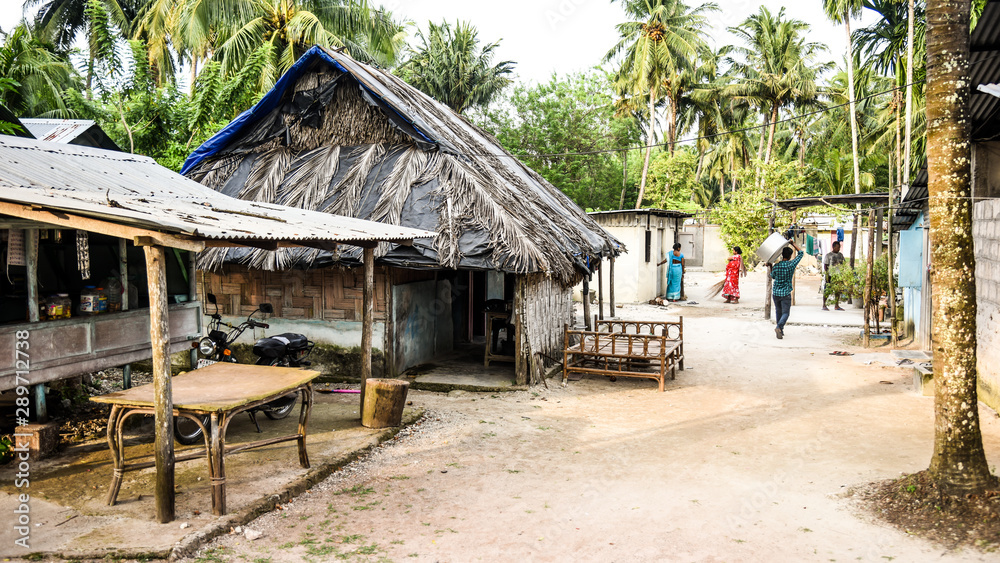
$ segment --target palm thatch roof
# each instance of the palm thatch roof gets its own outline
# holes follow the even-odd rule
[[[435,238],[416,239],[411,247],[383,243],[375,254],[382,263],[411,268],[494,269],[516,273],[544,272],[567,284],[574,283],[603,256],[616,255],[625,248],[565,195],[502,148],[496,140],[458,114],[389,73],[358,62],[341,53],[315,47],[308,51],[263,99],[190,155],[181,172],[216,190],[241,199],[267,202],[434,231]],[[357,259],[355,254],[340,255],[297,249],[213,249],[202,256],[202,267],[213,269],[225,262],[238,262],[265,269],[318,266],[335,261]]]

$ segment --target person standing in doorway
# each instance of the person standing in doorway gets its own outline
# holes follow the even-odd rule
[[[792,283],[796,267],[804,256],[804,252],[798,248],[794,241],[789,241],[792,248],[786,247],[782,249],[782,261],[773,265],[769,263],[770,275],[773,280],[772,289],[772,299],[774,303],[776,324],[775,332],[778,339],[783,339],[783,329],[788,319],[791,303]],[[796,256],[792,259],[793,249],[798,252]]]
[[[681,300],[682,286],[682,278],[685,272],[685,260],[684,256],[681,252],[681,244],[676,242],[673,246],[673,251],[663,260],[656,265],[659,266],[669,261],[670,265],[667,271],[667,285],[666,300],[673,302]]]
[[[831,293],[833,293],[835,300],[835,310],[842,311],[844,310],[839,306],[840,292],[830,292],[828,288],[830,284],[831,274],[831,270],[835,269],[843,264],[845,259],[841,251],[841,243],[839,241],[832,243],[832,251],[826,254],[823,259],[824,282],[823,301],[822,310],[828,311],[827,299]]]

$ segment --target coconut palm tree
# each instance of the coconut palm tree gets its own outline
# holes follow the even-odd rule
[[[364,0],[183,0],[175,25],[183,48],[199,55],[211,52],[212,58],[219,61],[226,76],[232,76],[254,57],[265,57],[266,63],[260,75],[258,87],[262,90],[270,89],[276,81],[312,45],[344,49],[353,57],[361,61],[385,66],[394,63],[403,45],[403,24],[395,21],[385,9],[372,7]]]
[[[44,43],[25,21],[6,34],[0,33],[0,76],[8,80],[7,85],[0,93],[0,104],[6,107],[16,115],[33,117],[48,116],[68,117],[68,113],[63,97],[66,88],[79,87],[78,77],[66,56],[58,53],[52,45]]]
[[[406,81],[461,114],[471,107],[485,107],[510,83],[514,65],[512,61],[493,62],[499,41],[480,46],[477,29],[468,22],[456,22],[453,27],[446,21],[439,24],[429,23],[427,33],[418,30],[419,47],[410,49],[410,57],[401,67],[401,74]]]
[[[729,28],[744,44],[733,47],[733,53],[738,56],[728,58],[733,74],[739,76],[739,80],[725,89],[725,95],[760,108],[767,131],[762,131],[757,157],[767,164],[770,160],[776,125],[781,111],[790,107],[807,108],[815,107],[819,104],[817,79],[820,73],[832,67],[832,63],[814,63],[815,59],[825,48],[822,44],[806,41],[805,36],[810,26],[803,21],[785,18],[784,7],[775,15],[762,5],[758,13],[750,16],[738,26]]]
[[[128,34],[138,10],[148,0],[28,0],[24,5],[25,10],[38,8],[34,20],[36,34],[64,53],[73,48],[76,40],[82,32],[87,38],[86,91],[88,98],[92,89],[94,76],[99,66],[104,65],[111,72],[121,71],[121,62],[118,53],[118,40],[122,34]]]
[[[971,149],[969,136],[970,52],[970,0],[927,0],[927,97],[930,239],[935,263],[931,273],[933,299],[934,347],[933,370],[942,378],[935,383],[934,453],[928,470],[931,477],[945,493],[978,494],[994,483],[984,453],[977,404],[976,347],[976,289],[974,276],[968,274],[975,269],[972,230],[971,173]]]
[[[679,0],[619,0],[630,20],[616,25],[621,39],[605,54],[604,63],[620,59],[620,66],[615,76],[615,88],[629,103],[623,105],[635,111],[640,100],[646,100],[648,122],[646,148],[636,208],[640,208],[644,195],[652,146],[655,142],[655,107],[658,101],[669,94],[672,80],[676,81],[676,75],[694,59],[704,42],[703,28],[708,24],[707,13],[719,10],[715,3],[707,3],[691,8]],[[676,103],[672,99],[668,105]]]
[[[862,7],[862,0],[823,0],[824,10],[829,18],[835,23],[844,24],[848,41],[847,52],[845,56],[848,80],[849,117],[851,128],[851,132],[855,193],[860,193],[860,175],[858,159],[858,131],[856,109],[854,75],[854,53],[850,24],[850,19],[859,17]],[[852,238],[852,258],[853,256],[854,244]]]

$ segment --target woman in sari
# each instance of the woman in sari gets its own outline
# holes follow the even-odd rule
[[[725,274],[725,283],[721,294],[726,298],[725,303],[738,303],[740,295],[739,288],[739,277],[745,274],[742,259],[742,249],[738,246],[732,247],[733,255],[728,258]]]
[[[671,254],[665,259],[656,265],[661,265],[670,260],[670,265],[667,272],[667,290],[666,299],[669,301],[680,301],[682,292],[682,280],[685,270],[685,261],[684,256],[681,252],[681,243],[675,243]]]

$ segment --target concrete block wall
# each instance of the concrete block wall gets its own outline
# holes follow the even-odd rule
[[[979,396],[981,400],[995,410],[1000,409],[1000,199],[991,199],[974,203],[973,234],[976,258],[977,314],[977,368],[979,380]]]

